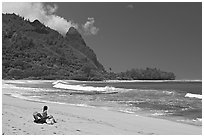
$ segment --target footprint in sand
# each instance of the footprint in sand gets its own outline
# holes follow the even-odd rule
[[[136,133],[143,134],[144,134],[143,131],[140,131]]]
[[[42,126],[41,129],[42,131],[46,131],[45,130]]]
[[[12,127],[13,131],[13,133],[14,133],[18,132],[15,130],[18,130],[14,127]]]
[[[144,133],[143,131],[140,131],[136,133],[148,135],[153,135],[155,133]]]
[[[146,135],[152,135],[156,133],[154,133],[149,133]]]

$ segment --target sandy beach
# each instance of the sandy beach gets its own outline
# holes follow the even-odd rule
[[[62,135],[138,135],[154,135],[152,134],[161,135],[202,135],[202,127],[178,123],[166,120],[153,118],[149,117],[138,116],[131,114],[122,113],[114,111],[106,110],[98,108],[84,107],[67,105],[65,104],[49,103],[30,101],[12,97],[5,94],[11,89],[7,88],[3,88],[2,103],[2,134],[7,135],[49,135],[53,134]],[[37,124],[33,122],[32,113],[36,111],[40,111],[45,104],[49,107],[48,113],[54,116],[57,122],[57,123],[53,125],[41,124]]]

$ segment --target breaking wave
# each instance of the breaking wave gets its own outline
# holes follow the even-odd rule
[[[198,94],[187,93],[185,96],[185,97],[194,98],[202,99],[202,95]]]
[[[76,85],[67,83],[68,82],[61,81],[57,81],[52,83],[54,86],[52,87],[62,89],[67,89],[77,91],[95,92],[104,93],[115,93],[119,92],[133,90],[131,89],[117,88],[109,86],[101,87],[86,86],[85,84],[80,84]]]

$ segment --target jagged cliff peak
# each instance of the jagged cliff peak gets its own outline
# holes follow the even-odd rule
[[[2,64],[3,68],[2,73],[4,79],[20,79],[24,78],[37,79],[77,79],[90,80],[95,78],[99,79],[103,79],[102,73],[104,72],[103,66],[97,61],[97,58],[93,50],[88,47],[85,42],[81,35],[76,28],[72,27],[67,31],[66,37],[64,37],[56,31],[51,29],[43,24],[39,20],[35,20],[32,22],[14,14],[3,14],[2,19]],[[18,35],[14,34],[17,33]]]
[[[66,35],[73,34],[79,34],[78,30],[74,27],[70,27]]]
[[[83,39],[81,35],[76,28],[72,27],[71,26],[66,34],[66,38],[69,39],[69,38],[74,39],[72,38],[77,39],[81,39],[79,40]]]

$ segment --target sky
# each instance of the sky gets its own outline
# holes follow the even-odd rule
[[[177,79],[202,79],[202,2],[191,3],[181,2],[169,3],[165,2],[161,3],[157,2],[152,3],[148,2],[143,3],[139,2],[97,2],[93,3],[89,2],[84,3],[80,2],[73,3],[69,2],[60,2],[58,3],[43,3],[27,6],[23,5],[14,7],[21,7],[17,9],[9,5],[3,5],[3,12],[10,12],[12,10],[29,18],[37,18],[46,25],[58,31],[63,35],[65,35],[68,29],[73,26],[79,30],[87,45],[94,50],[100,63],[104,66],[107,71],[111,68],[115,72],[119,72],[129,70],[133,68],[138,68],[155,67],[162,70],[175,73]],[[22,11],[23,7],[27,7],[28,8]]]

